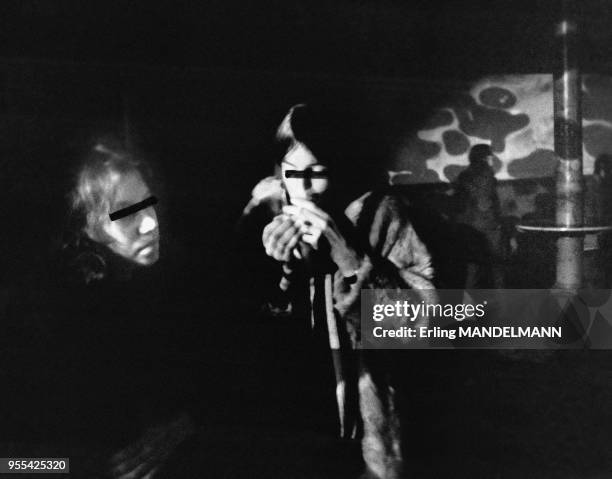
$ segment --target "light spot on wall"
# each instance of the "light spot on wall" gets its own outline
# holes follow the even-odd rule
[[[470,147],[479,143],[488,143],[502,162],[496,173],[497,179],[538,178],[552,175],[555,171],[552,75],[538,74],[534,75],[508,75],[485,78],[479,81],[468,91],[459,93],[445,106],[436,110],[418,131],[404,141],[405,147],[400,149],[394,161],[395,171],[403,171],[403,175],[394,175],[392,183],[423,183],[437,177],[437,181],[452,181],[468,163],[467,156]],[[612,153],[612,77],[589,75],[583,77],[583,108],[584,174],[591,174],[595,158],[601,153]]]

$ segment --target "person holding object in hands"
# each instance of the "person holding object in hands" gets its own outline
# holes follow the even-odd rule
[[[344,145],[339,139],[337,126],[332,118],[306,105],[298,105],[291,108],[278,129],[277,138],[287,146],[280,165],[281,180],[268,178],[258,184],[244,215],[255,215],[255,211],[266,209],[270,219],[263,229],[262,241],[266,254],[282,264],[282,276],[278,286],[286,307],[275,309],[296,314],[308,311],[313,329],[323,329],[331,350],[336,380],[336,394],[342,438],[354,438],[362,430],[362,453],[366,468],[365,477],[390,479],[403,477],[399,419],[396,406],[395,389],[391,376],[385,369],[387,351],[358,351],[360,340],[360,292],[362,288],[391,289],[414,289],[425,302],[437,302],[437,295],[432,284],[433,272],[429,253],[409,220],[408,205],[399,197],[383,192],[369,192],[347,206],[341,197],[350,184],[351,169],[340,170],[338,160]],[[415,323],[419,326],[427,325],[427,317],[421,317]],[[295,308],[299,302],[307,302],[307,309]]]

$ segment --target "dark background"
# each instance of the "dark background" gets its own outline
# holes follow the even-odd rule
[[[356,155],[383,170],[398,136],[416,127],[437,104],[474,79],[493,74],[551,72],[554,61],[554,21],[559,11],[559,1],[273,1],[91,2],[27,0],[2,2],[0,9],[0,137],[3,205],[9,227],[3,229],[4,247],[10,251],[7,271],[24,270],[17,262],[42,255],[41,240],[55,228],[61,215],[66,167],[86,140],[111,132],[126,137],[156,160],[168,189],[162,200],[170,213],[163,228],[200,249],[195,264],[211,266],[221,258],[225,240],[257,180],[270,172],[275,152],[271,142],[276,126],[291,103],[313,101],[339,105],[359,119],[358,144],[346,146],[347,156]],[[612,68],[611,4],[592,0],[579,3],[583,24],[583,70],[608,74]],[[210,234],[213,219],[215,234]]]
[[[201,304],[215,304],[193,316],[205,347],[205,378],[219,378],[208,398],[215,435],[209,440],[217,465],[256,464],[271,477],[307,477],[296,472],[315,468],[314,456],[323,464],[337,462],[324,438],[313,439],[306,432],[326,410],[328,425],[334,421],[330,395],[311,391],[306,344],[292,336],[296,329],[282,323],[264,326],[231,309],[251,293],[236,286],[242,271],[232,258],[234,226],[256,181],[272,172],[274,130],[289,106],[297,102],[318,101],[337,104],[359,117],[360,140],[346,149],[383,169],[396,133],[414,127],[455,89],[487,74],[551,73],[554,60],[553,28],[559,2],[534,0],[502,1],[352,1],[294,0],[258,2],[231,0],[166,2],[25,0],[0,3],[0,286],[28,285],[45,267],[62,225],[67,168],[90,138],[110,132],[128,138],[152,159],[165,185],[161,234],[174,240],[189,257],[188,279],[196,278]],[[491,373],[500,360],[485,355],[474,357],[447,358],[454,368],[432,368],[432,379],[416,385],[417,407],[428,407],[438,419],[428,426],[423,416],[414,420],[415,431],[429,429],[427,447],[413,437],[415,450],[435,466],[440,450],[456,475],[483,467],[491,478],[495,469],[512,470],[516,457],[527,462],[534,477],[545,477],[533,464],[554,462],[571,450],[581,457],[559,467],[563,472],[594,470],[611,459],[596,444],[610,440],[601,430],[597,406],[609,400],[605,367],[595,381],[584,384],[596,356],[570,370],[571,360],[557,361],[552,367],[504,363],[502,376]],[[582,1],[584,47],[581,59],[585,72],[612,74],[612,4],[604,0]],[[293,409],[304,413],[296,433],[283,428]],[[278,476],[270,458],[278,455],[288,471]],[[231,335],[213,335],[224,329],[221,320],[231,324]],[[313,397],[325,401],[312,408]]]

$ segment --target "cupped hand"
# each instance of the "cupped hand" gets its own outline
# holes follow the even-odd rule
[[[267,255],[272,257],[278,261],[287,262],[290,260],[292,251],[298,243],[302,234],[299,226],[294,218],[286,214],[280,214],[273,219],[263,230],[262,241]]]
[[[283,207],[283,213],[293,218],[302,236],[302,240],[317,248],[320,236],[324,236],[328,241],[331,248],[330,257],[337,265],[343,274],[347,275],[351,275],[359,268],[360,262],[358,256],[338,227],[336,221],[326,212],[312,202],[304,200],[294,199],[294,204]]]

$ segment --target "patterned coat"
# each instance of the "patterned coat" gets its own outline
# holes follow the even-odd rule
[[[390,290],[415,289],[423,301],[434,304],[438,299],[432,282],[433,272],[430,254],[410,222],[408,206],[400,197],[381,192],[369,192],[351,203],[344,212],[343,217],[333,216],[340,229],[360,256],[360,265],[356,272],[356,280],[350,285],[336,268],[327,268],[303,270],[309,278],[309,294],[303,290],[300,297],[309,299],[313,327],[317,321],[326,323],[333,357],[337,383],[336,392],[340,418],[341,436],[352,437],[357,429],[357,408],[360,413],[363,430],[362,447],[365,464],[371,476],[385,479],[401,477],[402,463],[400,447],[400,426],[396,408],[395,389],[379,366],[379,359],[386,351],[360,351],[355,355],[346,350],[360,349],[360,298],[362,289]],[[282,210],[284,194],[280,180],[270,177],[261,181],[253,191],[253,197],[243,212],[243,220],[258,211],[265,210],[268,222]],[[426,326],[428,319],[421,316],[414,326]],[[348,363],[357,361],[357,367]]]

